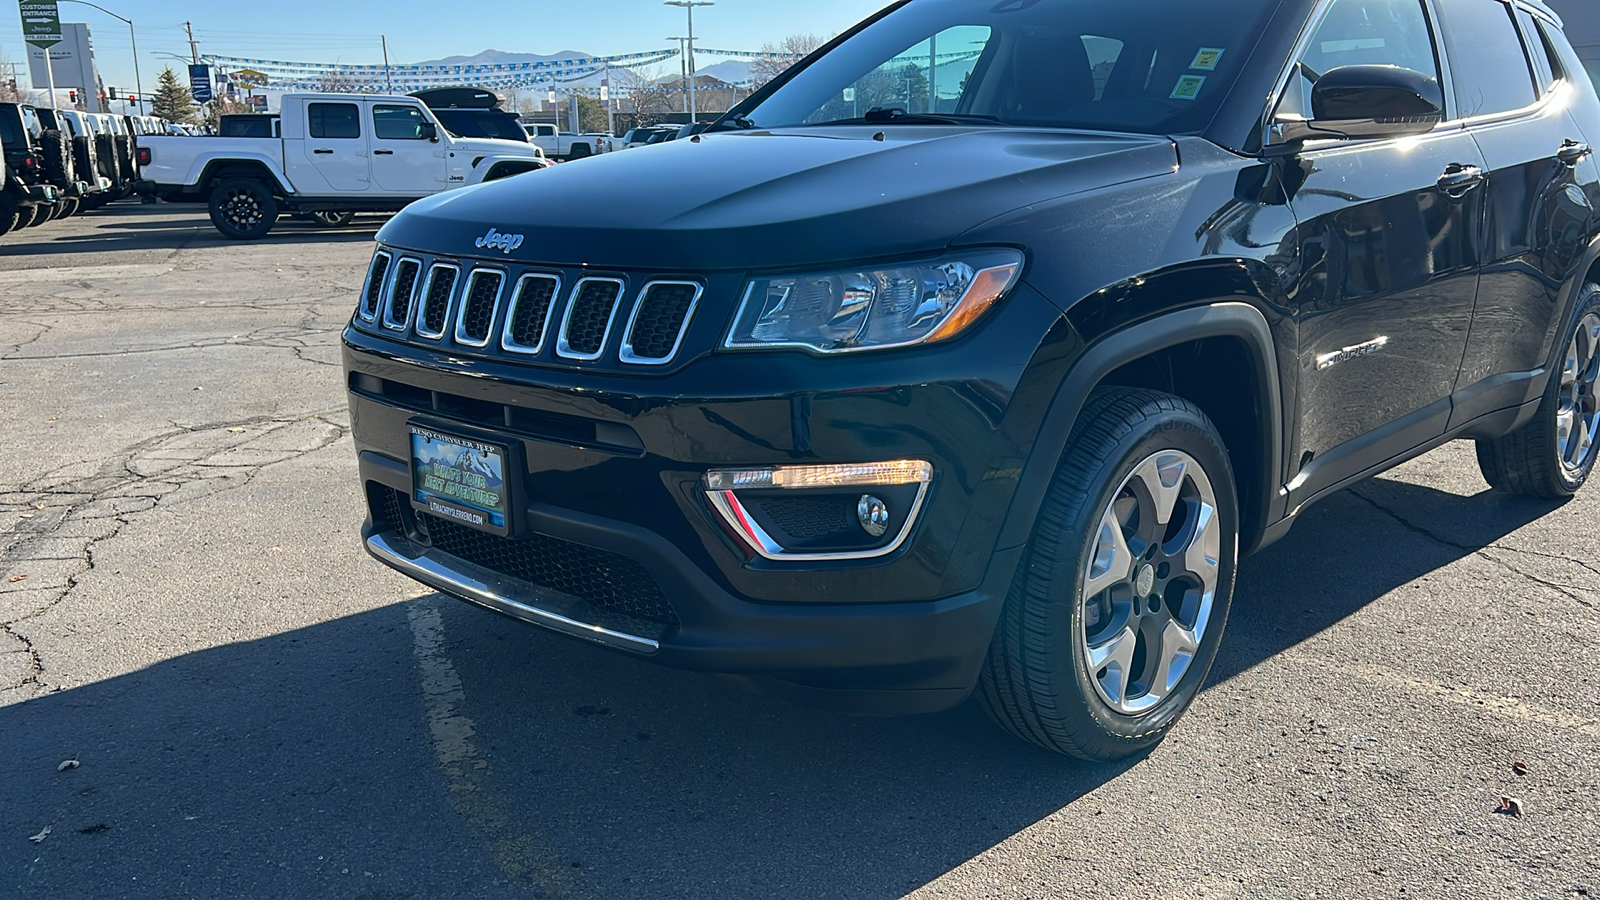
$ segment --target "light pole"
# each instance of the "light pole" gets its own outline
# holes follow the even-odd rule
[[[123,17],[87,0],[58,0],[58,2],[76,3],[94,8],[127,24],[130,31],[130,42],[132,49],[136,80],[136,94],[139,111],[143,114],[144,95],[142,89],[142,82],[139,69],[136,39],[133,20]]]
[[[696,6],[705,7],[716,5],[714,0],[667,0],[663,5],[686,8],[688,23],[687,40],[687,67],[689,83],[689,109],[691,126],[697,121],[696,86],[694,82],[695,76],[693,10]]]
[[[687,37],[668,37],[666,40],[679,42],[680,48],[680,85],[683,96],[683,107],[685,112],[690,110],[687,52]]]

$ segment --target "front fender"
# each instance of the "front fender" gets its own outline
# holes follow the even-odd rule
[[[1168,348],[1204,338],[1237,338],[1247,344],[1261,389],[1255,399],[1260,421],[1266,424],[1260,450],[1266,463],[1264,476],[1274,483],[1284,468],[1281,383],[1271,327],[1256,306],[1236,301],[1220,301],[1167,313],[1106,335],[1084,349],[1059,385],[1022,472],[1013,502],[1003,525],[997,547],[1006,550],[1028,542],[1048,490],[1080,414],[1091,393],[1109,375],[1130,362]],[[1272,510],[1281,485],[1269,482],[1259,493],[1261,506],[1253,520],[1262,524],[1261,532],[1275,520]],[[1247,553],[1259,547],[1263,534],[1242,535],[1242,547]]]

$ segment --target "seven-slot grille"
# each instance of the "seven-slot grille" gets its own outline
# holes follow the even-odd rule
[[[550,362],[598,362],[612,351],[614,359],[631,366],[669,365],[678,355],[704,289],[697,281],[640,278],[638,293],[630,295],[627,280],[621,277],[586,276],[569,282],[556,272],[506,270],[502,267],[403,255],[382,249],[373,259],[357,316],[363,322],[379,322],[389,331],[410,333],[421,339],[442,342],[450,340],[464,348],[497,349],[525,358],[541,357]]]

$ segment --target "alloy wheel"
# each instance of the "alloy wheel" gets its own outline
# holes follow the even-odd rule
[[[1220,576],[1222,543],[1215,490],[1201,465],[1189,454],[1168,450],[1149,456],[1126,478],[1103,513],[1080,589],[1080,623],[1076,635],[1099,699],[1115,713],[1136,718],[1153,712],[1176,690],[1193,663],[1210,624]]]
[[[1600,395],[1597,391],[1597,384],[1600,380],[1600,313],[1590,313],[1581,320],[1564,360],[1557,411],[1557,445],[1562,465],[1569,477],[1580,477],[1583,473],[1600,431]]]
[[[223,215],[229,223],[241,229],[248,229],[260,222],[265,217],[259,198],[249,191],[234,191],[229,194],[223,206]]]

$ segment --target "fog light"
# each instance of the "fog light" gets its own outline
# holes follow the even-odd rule
[[[933,475],[932,464],[917,459],[873,463],[716,470],[708,472],[704,481],[707,501],[733,534],[763,558],[778,561],[870,559],[889,555],[905,544],[922,509]],[[853,507],[861,532],[851,528],[849,515]],[[874,489],[870,494],[856,493],[863,487]]]
[[[858,503],[857,512],[861,527],[870,535],[874,537],[880,537],[886,533],[889,527],[890,515],[887,505],[879,498],[869,495],[863,495]]]

